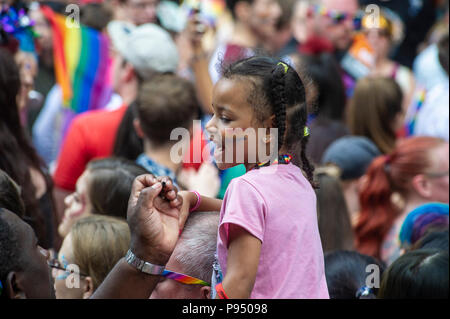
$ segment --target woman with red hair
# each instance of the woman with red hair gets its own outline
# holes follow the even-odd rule
[[[360,202],[361,208],[358,221],[355,228],[356,246],[359,252],[379,258],[389,264],[395,260],[400,254],[400,248],[398,240],[398,235],[402,224],[408,213],[418,206],[430,202],[436,202],[449,203],[449,144],[441,139],[429,137],[416,137],[400,141],[394,150],[388,155],[377,157],[370,166],[367,172],[366,179],[360,193]]]

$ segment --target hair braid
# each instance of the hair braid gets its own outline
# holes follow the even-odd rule
[[[273,111],[275,115],[275,126],[278,130],[278,150],[280,150],[284,143],[284,137],[286,129],[286,113],[287,103],[285,91],[285,71],[284,66],[279,64],[274,69],[272,73],[271,98],[272,99]]]
[[[300,154],[301,160],[301,166],[302,170],[306,173],[308,181],[310,182],[313,188],[318,188],[317,184],[314,180],[314,169],[315,171],[314,165],[311,164],[306,155],[306,147],[309,137],[310,136],[305,136],[301,141],[301,150]]]

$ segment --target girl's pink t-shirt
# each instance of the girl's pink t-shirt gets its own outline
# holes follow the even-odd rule
[[[316,207],[316,197],[313,189],[298,167],[292,164],[284,164],[265,167],[249,171],[243,176],[233,179],[229,185],[225,194],[221,210],[218,237],[218,260],[225,278],[227,270],[228,224],[236,224],[243,228],[262,242],[260,257],[255,283],[250,298],[255,299],[329,299],[324,267],[324,259],[318,227]]]

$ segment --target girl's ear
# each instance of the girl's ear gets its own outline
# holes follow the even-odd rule
[[[6,292],[10,299],[27,299],[26,294],[20,282],[20,274],[14,271],[11,271],[7,276],[5,286],[4,288]]]
[[[137,135],[141,138],[143,139],[144,137],[144,133],[141,126],[140,121],[140,120],[136,118],[136,119],[133,120],[133,125]]]
[[[86,276],[84,281],[85,283],[83,294],[83,299],[87,299],[91,297],[94,292],[94,287],[92,278],[90,276]]]

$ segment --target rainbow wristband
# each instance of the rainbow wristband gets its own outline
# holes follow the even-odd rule
[[[201,195],[196,191],[192,191],[192,193],[194,193],[197,197],[197,201],[196,205],[189,210],[189,213],[193,212],[197,210],[201,203]]]
[[[222,283],[219,284],[215,286],[215,287],[217,294],[217,295],[219,298],[220,299],[229,299],[223,288]]]

